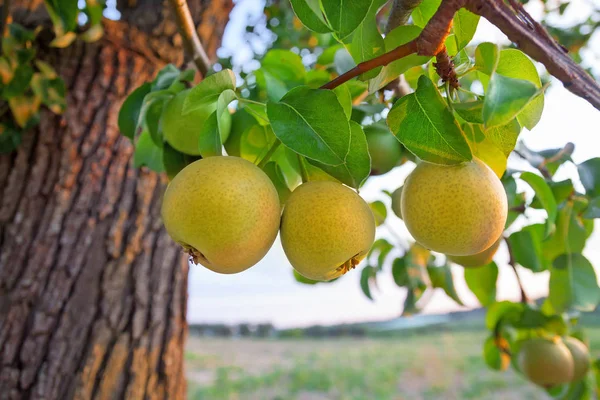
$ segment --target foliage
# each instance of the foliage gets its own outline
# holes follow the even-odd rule
[[[14,23],[8,26],[7,33],[2,39],[0,59],[0,154],[12,152],[21,143],[21,133],[39,124],[41,108],[45,107],[54,114],[62,114],[66,107],[66,92],[65,83],[48,62],[38,57],[37,45],[42,27],[31,30]],[[75,1],[46,0],[46,8],[53,22],[55,36],[49,44],[50,47],[66,47],[78,38],[87,41],[97,40],[104,32],[101,23],[104,0],[87,0],[84,8],[80,11]],[[78,35],[78,18],[81,14],[87,20],[86,28]]]
[[[413,55],[368,72],[330,91],[318,88],[362,61],[369,60],[416,37],[437,6],[435,1],[424,1],[412,14],[414,25],[399,26],[384,38],[380,32],[383,0],[357,2],[356,7],[341,7],[334,1],[292,0],[295,18],[284,12],[286,6],[266,8],[272,20],[293,21],[292,33],[273,27],[279,36],[272,49],[261,58],[260,68],[237,76],[226,68],[194,86],[185,103],[182,116],[207,103],[216,103],[215,122],[218,113],[233,112],[232,134],[225,145],[228,154],[243,157],[262,166],[277,187],[283,204],[297,185],[306,180],[337,180],[359,191],[370,170],[370,159],[363,127],[385,118],[390,131],[411,154],[424,161],[450,165],[480,157],[502,179],[511,208],[506,236],[511,262],[537,272],[550,271],[549,296],[543,305],[496,301],[496,284],[499,266],[495,263],[465,272],[466,283],[482,304],[488,307],[487,326],[491,333],[484,347],[484,357],[493,369],[506,369],[510,353],[517,354],[519,340],[532,335],[569,335],[579,330],[577,313],[594,309],[600,301],[600,290],[593,267],[581,253],[593,229],[593,219],[600,215],[600,158],[577,165],[585,192],[579,192],[571,180],[556,182],[552,176],[563,163],[571,163],[570,154],[562,149],[534,152],[517,141],[522,128],[533,129],[542,115],[545,88],[533,62],[518,49],[502,49],[492,42],[469,46],[479,19],[469,13],[459,13],[446,44],[462,87],[453,92],[433,68],[434,59]],[[378,275],[391,272],[395,283],[407,292],[402,314],[417,313],[426,305],[432,290],[441,289],[457,303],[462,304],[454,286],[452,270],[443,255],[435,254],[415,243],[407,248],[382,236],[373,246],[361,271],[360,284],[367,298],[374,299]],[[153,81],[136,89],[122,106],[119,122],[122,132],[136,143],[136,163],[173,175],[194,158],[172,149],[163,139],[159,123],[165,102],[192,83],[193,73],[166,66]],[[203,156],[222,155],[219,124],[202,128],[198,148]],[[535,172],[507,169],[508,158],[518,144],[519,153]],[[387,205],[380,201],[371,204],[378,226],[389,228]],[[403,96],[387,91],[401,73],[414,92]],[[561,391],[555,388],[550,394],[560,396],[576,390],[589,393],[593,390],[588,381],[580,381]],[[546,214],[545,223],[528,225],[525,217],[530,209],[543,209]],[[529,186],[535,195],[531,200],[516,187]],[[303,45],[302,57],[287,47]],[[299,283],[316,284],[297,276]],[[484,90],[474,90],[478,83]]]

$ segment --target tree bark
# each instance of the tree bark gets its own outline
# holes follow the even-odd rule
[[[118,1],[121,21],[106,21],[106,35],[100,42],[92,44],[79,42],[64,50],[41,49],[41,56],[50,61],[65,80],[68,89],[66,114],[58,117],[44,112],[39,127],[23,135],[23,142],[14,154],[0,156],[0,399],[180,399],[185,397],[186,388],[183,366],[183,347],[186,336],[187,258],[167,236],[160,219],[160,205],[167,178],[143,169],[135,169],[132,164],[133,149],[130,141],[118,133],[117,118],[120,106],[129,92],[152,77],[167,61],[179,65],[184,61],[180,39],[168,9],[158,0]],[[215,54],[232,6],[231,0],[193,0],[190,5],[201,37],[209,55]],[[14,20],[33,27],[47,18],[41,0],[15,2]]]

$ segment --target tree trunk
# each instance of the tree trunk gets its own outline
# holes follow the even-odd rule
[[[23,135],[23,142],[14,154],[0,156],[0,399],[182,399],[186,389],[183,367],[184,342],[186,337],[187,258],[167,236],[160,219],[160,205],[167,178],[132,166],[133,149],[129,140],[118,133],[117,120],[120,105],[131,90],[149,79],[167,62],[182,64],[181,40],[168,9],[158,0],[118,1],[121,21],[106,21],[106,36],[96,44],[79,42],[64,50],[42,49],[40,56],[50,61],[65,80],[68,89],[67,112],[60,118],[44,112],[38,128]],[[230,0],[193,0],[190,5],[209,55],[215,54],[232,5]],[[16,1],[13,14],[15,21],[33,27],[46,18],[41,0]]]

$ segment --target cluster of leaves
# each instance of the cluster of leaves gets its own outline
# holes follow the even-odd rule
[[[65,96],[66,92],[64,82],[49,63],[37,58],[38,54],[36,40],[43,27],[39,27],[34,30],[29,30],[18,24],[10,24],[2,41],[0,60],[0,153],[12,152],[21,143],[21,133],[38,124],[42,105],[55,114],[62,114],[66,107]],[[66,47],[77,38],[88,41],[97,40],[102,34],[101,17],[105,5],[103,0],[87,0],[84,10],[79,10],[77,0],[71,1],[47,0],[46,7],[53,22],[55,37],[50,43],[50,47]],[[78,28],[78,16],[82,14],[87,16],[87,28],[80,35],[75,32]]]
[[[600,217],[600,159],[591,159],[577,166],[584,191],[579,193],[573,180],[556,181],[552,178],[562,164],[571,162],[572,147],[534,152],[517,141],[522,128],[533,129],[540,120],[544,104],[544,87],[534,63],[518,49],[501,49],[491,42],[469,47],[480,18],[464,9],[457,13],[445,46],[453,61],[461,86],[457,91],[442,81],[430,57],[411,55],[371,71],[330,91],[318,88],[363,61],[376,57],[417,37],[439,5],[440,0],[424,0],[412,13],[410,25],[401,26],[382,36],[379,18],[386,0],[357,1],[352,7],[342,7],[339,0],[290,0],[297,20],[313,32],[293,36],[311,49],[306,53],[279,48],[268,51],[260,61],[260,68],[238,79],[227,69],[214,74],[192,88],[186,98],[180,118],[189,118],[193,111],[212,103],[215,111],[199,129],[198,145],[190,153],[200,152],[203,157],[221,155],[225,128],[219,123],[221,114],[233,111],[231,131],[224,145],[227,154],[245,158],[259,165],[273,181],[283,203],[301,181],[326,179],[338,181],[358,190],[370,175],[371,158],[366,127],[374,125],[399,139],[405,153],[431,163],[452,165],[480,158],[501,178],[510,203],[503,250],[509,250],[511,263],[538,273],[550,271],[549,297],[541,305],[495,301],[499,266],[495,263],[464,271],[467,285],[483,306],[489,307],[487,322],[491,337],[484,345],[484,357],[492,369],[506,369],[522,338],[538,335],[581,335],[577,313],[594,309],[600,301],[600,290],[593,267],[581,253],[593,229],[593,219]],[[165,139],[160,124],[166,106],[172,97],[192,84],[193,73],[168,66],[152,81],[135,90],[124,104],[118,122],[123,133],[135,141],[135,166],[144,165],[172,176],[196,157],[173,149]],[[360,284],[366,296],[373,299],[378,277],[389,269],[396,284],[407,291],[403,314],[419,313],[435,289],[440,289],[461,305],[454,283],[451,264],[443,255],[435,254],[417,244],[392,243],[382,236],[374,245],[361,272]],[[564,398],[591,392],[593,382],[587,380],[554,390],[550,394]],[[371,203],[378,225],[389,227],[389,214],[385,201]],[[388,90],[402,73],[413,92],[398,98]],[[517,153],[533,167],[525,170],[507,169],[508,156],[517,148]],[[541,209],[546,221],[529,225],[529,216]],[[299,283],[316,284],[296,274]],[[283,22],[287,15],[271,13]],[[533,198],[517,188],[527,187]]]

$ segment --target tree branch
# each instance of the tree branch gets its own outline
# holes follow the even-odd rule
[[[521,280],[517,270],[513,252],[511,245],[508,239],[504,237],[505,243],[506,243],[509,255],[509,264],[512,268],[514,272],[520,289],[521,295],[521,302],[525,304],[529,302],[529,300],[524,289],[524,287]]]
[[[394,61],[412,54],[417,51],[417,39],[416,39],[402,45],[391,51],[370,60],[360,63],[355,67],[322,86],[321,89],[333,89],[358,76],[377,67],[384,66]]]
[[[570,58],[565,49],[557,43],[542,26],[538,23],[515,1],[511,1],[512,9],[501,0],[451,0],[459,3],[464,2],[464,6],[472,12],[482,16],[500,29],[513,42],[524,52],[536,60],[544,64],[549,73],[561,81],[568,90],[586,100],[600,111],[600,87],[589,74]]]
[[[192,59],[196,67],[203,77],[206,77],[211,65],[210,61],[199,39],[193,19],[186,0],[168,0],[174,13],[179,31],[180,32],[185,50]]]

